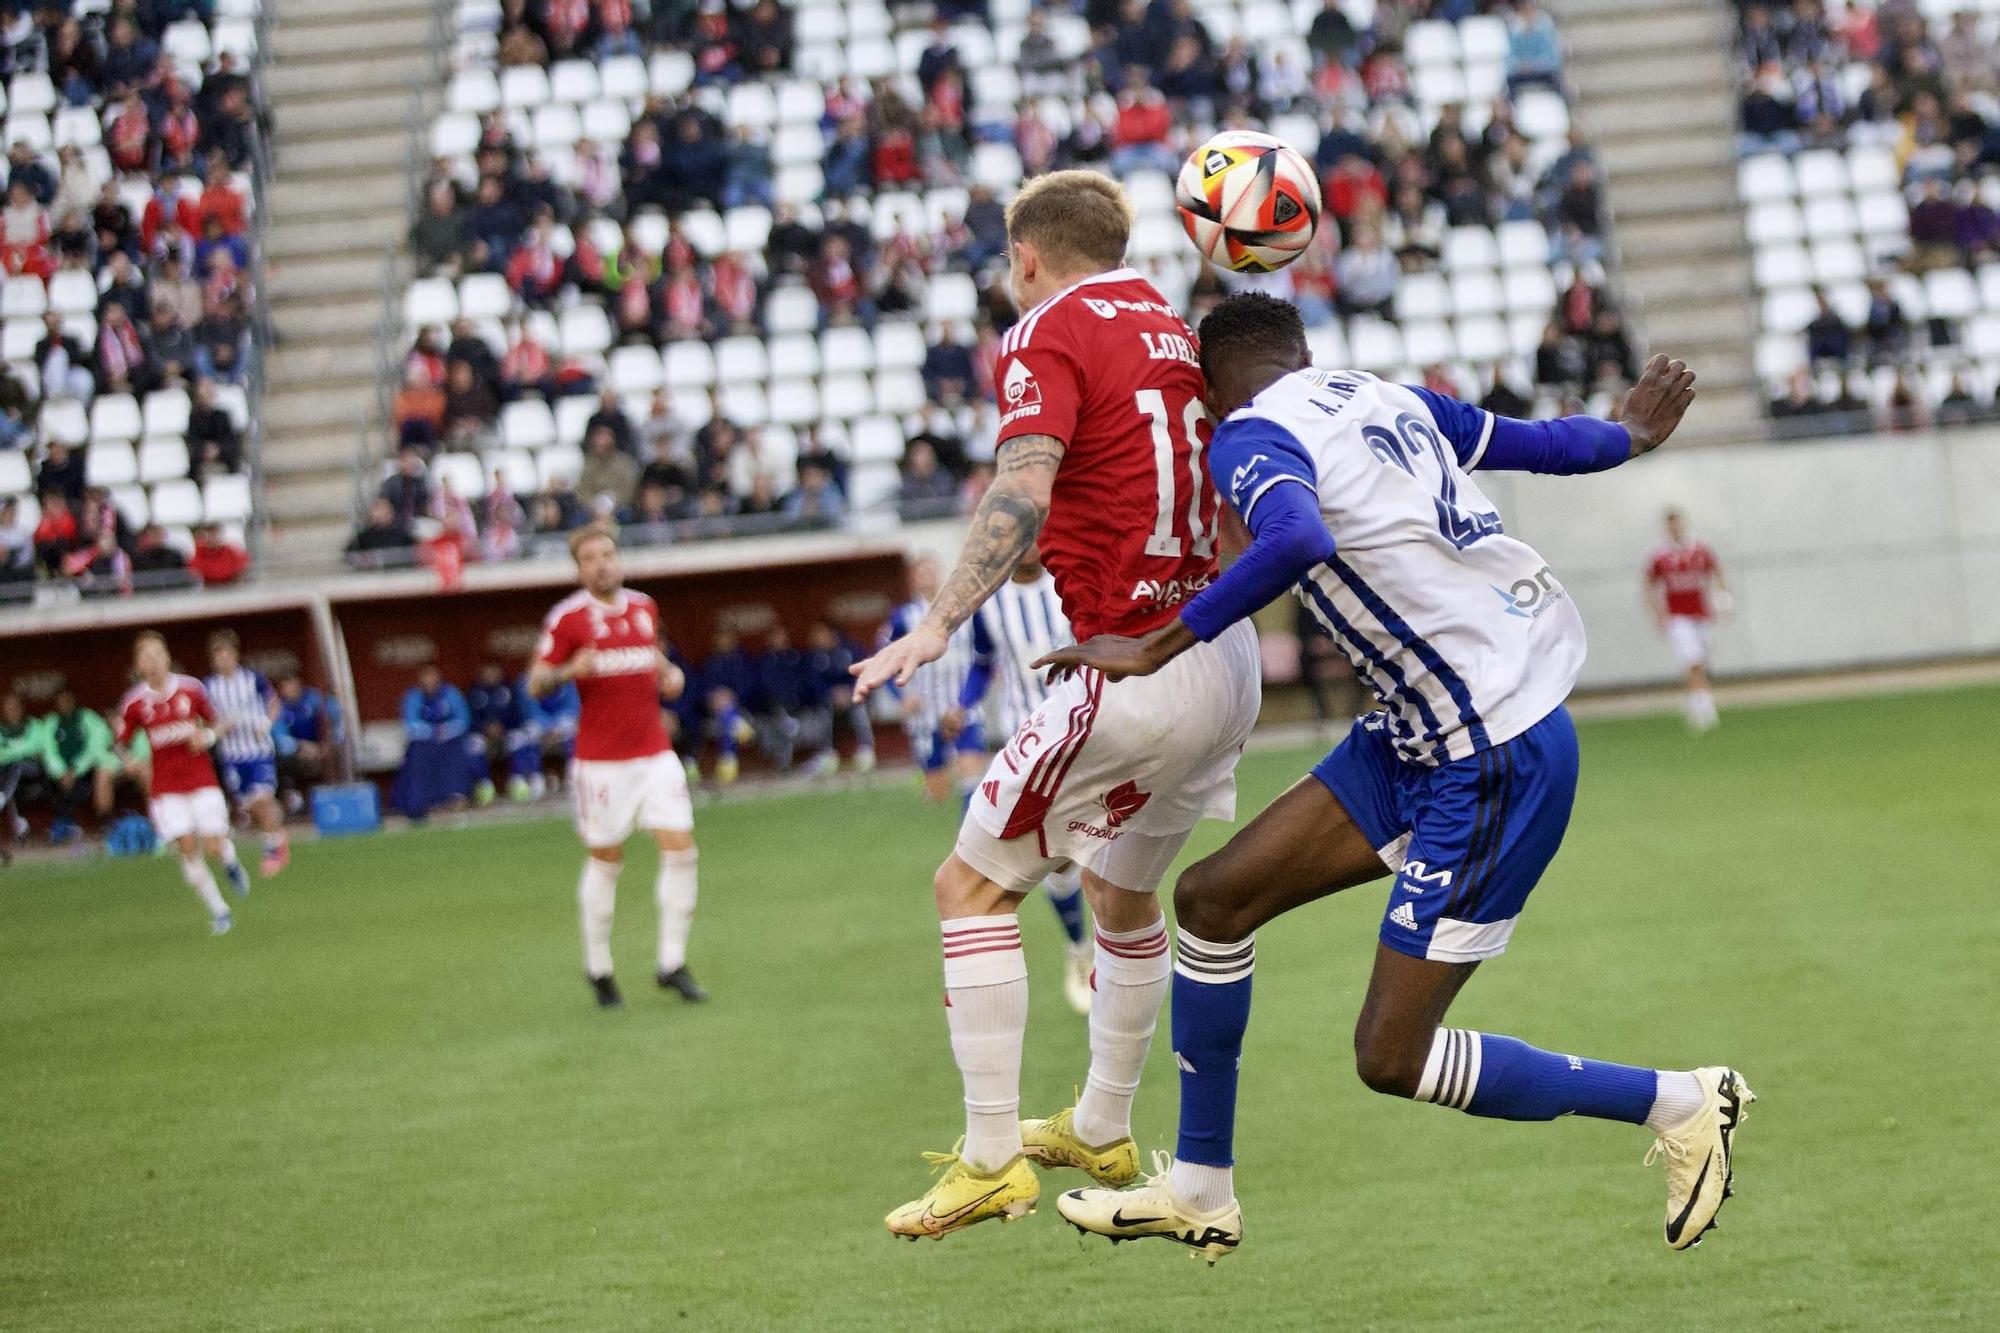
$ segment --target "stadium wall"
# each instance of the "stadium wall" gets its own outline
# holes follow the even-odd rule
[[[1592,645],[1582,684],[1589,689],[1669,682],[1677,673],[1641,599],[1645,557],[1662,538],[1661,515],[1670,506],[1682,508],[1692,530],[1715,548],[1734,596],[1734,610],[1715,633],[1715,667],[1720,676],[1772,675],[1974,656],[2000,652],[2000,429],[1968,428],[1948,432],[1673,450],[1613,472],[1569,479],[1496,474],[1480,478],[1509,525],[1547,557],[1585,614]]]

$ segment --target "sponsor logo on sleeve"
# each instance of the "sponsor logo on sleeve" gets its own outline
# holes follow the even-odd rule
[[[1017,359],[1011,363],[1004,377],[1001,387],[1002,402],[1005,410],[1000,423],[1003,428],[1017,420],[1039,415],[1042,409],[1042,393],[1034,377],[1022,361]]]
[[[1244,503],[1246,485],[1256,479],[1255,471],[1260,463],[1269,461],[1268,455],[1257,453],[1233,471],[1230,483],[1231,500],[1239,507]]]

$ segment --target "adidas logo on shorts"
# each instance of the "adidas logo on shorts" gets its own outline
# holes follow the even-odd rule
[[[1389,915],[1390,921],[1407,930],[1415,931],[1420,928],[1410,903],[1404,903],[1397,906]]]

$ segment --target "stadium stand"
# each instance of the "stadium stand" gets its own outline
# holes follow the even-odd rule
[[[187,584],[241,564],[205,560],[202,547],[240,549],[253,511],[254,403],[258,380],[256,235],[262,143],[252,77],[259,41],[259,0],[123,3],[8,5],[0,16],[0,71],[5,73],[6,202],[0,217],[0,355],[0,598],[30,596],[37,584],[67,583],[89,596]]]
[[[1741,107],[1739,185],[1763,308],[1757,370],[1767,384],[1774,427],[1782,434],[1914,427],[1994,416],[2000,366],[2000,93],[2000,9],[1949,4],[1849,5],[1744,8],[1738,40]]]
[[[957,508],[977,494],[995,426],[989,370],[996,338],[1014,316],[1004,287],[1004,202],[1025,175],[1064,165],[1098,166],[1123,178],[1138,210],[1131,259],[1197,317],[1226,281],[1201,265],[1172,214],[1172,173],[1185,151],[1216,127],[1264,126],[1316,160],[1328,205],[1318,246],[1287,271],[1251,281],[1299,301],[1322,363],[1358,365],[1521,412],[1604,405],[1634,365],[1632,341],[1604,291],[1602,186],[1591,154],[1572,143],[1553,19],[1531,5],[1411,5],[1343,0],[1165,0],[1036,7],[1023,0],[902,11],[877,0],[722,6],[538,5],[515,0],[460,0],[453,74],[408,241],[419,274],[403,294],[402,378],[385,430],[384,492],[349,548],[356,564],[399,563],[415,535],[457,533],[472,559],[521,553],[597,509],[672,538],[894,510],[913,516]]]

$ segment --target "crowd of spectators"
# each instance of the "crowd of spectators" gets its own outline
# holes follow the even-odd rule
[[[1790,5],[1743,4],[1740,13],[1741,151],[1748,154],[1865,148],[1890,153],[1908,219],[1908,233],[1870,241],[1865,297],[1843,302],[1816,287],[1811,318],[1803,333],[1807,361],[1773,387],[1770,412],[1779,433],[1823,433],[1829,430],[1907,430],[1940,423],[1992,418],[2000,407],[1973,365],[1960,318],[1937,311],[1910,313],[1898,295],[1900,276],[1982,268],[2000,259],[2000,50],[1994,17],[1969,8],[1932,19],[1924,8],[1899,0],[1826,6],[1815,0]]]
[[[212,19],[209,0],[41,0],[0,5],[0,71],[11,81],[0,239],[9,362],[0,375],[0,452],[25,456],[0,472],[27,487],[0,502],[0,597],[34,579],[69,580],[91,595],[241,576],[242,546],[208,531],[148,524],[144,490],[87,485],[92,447],[131,449],[140,430],[140,401],[186,393],[185,464],[177,473],[197,483],[245,468],[243,429],[220,397],[246,385],[252,352],[251,177],[259,130],[251,83],[235,52],[224,48],[200,65],[175,52],[174,31]],[[24,129],[41,98],[55,114],[55,131],[45,139]],[[115,394],[131,398],[124,414],[90,410]]]
[[[406,452],[354,536],[356,561],[455,532],[468,558],[506,558],[590,516],[607,516],[672,537],[838,518],[848,506],[849,443],[838,420],[798,430],[796,448],[768,449],[770,427],[729,422],[721,404],[662,390],[645,401],[613,392],[604,358],[619,349],[774,334],[774,292],[809,292],[820,330],[926,320],[925,409],[899,413],[901,474],[888,500],[908,516],[948,512],[978,495],[991,449],[994,351],[1015,315],[1006,293],[1004,205],[1014,177],[1070,166],[1169,173],[1207,131],[1282,123],[1321,173],[1327,206],[1314,249],[1282,273],[1253,281],[1297,301],[1311,324],[1394,315],[1405,275],[1439,270],[1450,229],[1534,220],[1546,229],[1562,295],[1543,346],[1500,375],[1544,406],[1611,389],[1631,374],[1632,351],[1603,284],[1604,216],[1597,165],[1588,150],[1539,151],[1515,119],[1516,94],[1562,87],[1554,20],[1531,1],[1378,0],[1365,23],[1331,0],[1296,42],[1217,41],[1188,0],[1101,0],[1029,10],[1015,66],[1023,95],[1003,108],[977,96],[958,25],[988,23],[984,4],[940,4],[909,78],[820,77],[818,197],[803,206],[773,187],[782,166],[768,125],[728,122],[724,93],[744,80],[797,72],[793,14],[781,5],[563,5],[504,0],[489,51],[501,69],[684,51],[692,72],[686,92],[651,93],[610,117],[618,139],[587,118],[574,145],[526,135],[527,117],[502,105],[480,113],[464,150],[435,160],[407,241],[425,277],[506,282],[502,317],[417,331],[389,428]],[[474,449],[490,460],[509,402],[603,392],[604,406],[583,435],[583,475],[553,478],[468,470],[431,454]],[[1485,13],[1505,20],[1504,77],[1495,96],[1426,113],[1404,47],[1413,23]],[[1194,319],[1232,284],[1179,247],[1143,266]],[[608,345],[580,350],[556,336],[556,316],[582,304],[604,310]],[[978,296],[965,318],[939,318],[926,296],[944,274],[969,276]],[[768,227],[697,232],[691,211],[768,209]],[[1082,58],[1066,58],[1051,30],[1079,13],[1092,34]],[[1453,366],[1458,391],[1478,397],[1498,372],[1493,364]],[[1011,154],[999,179],[980,162],[993,148]],[[926,211],[922,191],[959,203]]]

